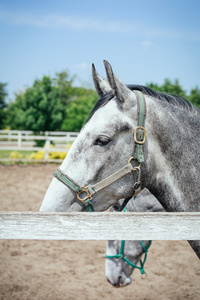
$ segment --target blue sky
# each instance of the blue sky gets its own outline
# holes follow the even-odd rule
[[[115,0],[55,0],[36,0],[32,1],[18,0],[0,0],[0,81],[8,83],[9,98],[13,98],[14,93],[31,86],[36,78],[41,78],[44,74],[52,76],[57,72],[68,70],[71,75],[77,74],[80,80],[76,83],[89,83],[92,87],[91,64],[94,63],[99,73],[105,77],[105,71],[103,65],[103,59],[109,60],[116,74],[121,78],[124,83],[141,84],[152,82],[160,84],[168,77],[172,80],[178,78],[184,89],[188,91],[196,85],[200,86],[200,0],[125,0],[121,1]]]

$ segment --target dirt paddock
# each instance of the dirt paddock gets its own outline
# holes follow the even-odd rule
[[[200,265],[199,260],[186,241],[154,241],[151,246],[145,268],[148,275],[147,279],[141,280],[139,270],[134,271],[132,284],[123,288],[114,288],[105,280],[104,269],[105,261],[104,257],[106,241],[51,241],[17,240],[0,240],[0,300],[28,300],[37,299],[52,300],[99,299],[110,300],[114,299],[161,300],[169,299],[171,300],[200,299]],[[22,166],[17,165],[7,166],[0,165],[0,211],[38,211],[45,192],[52,178],[52,172],[58,166],[50,164],[46,165]]]

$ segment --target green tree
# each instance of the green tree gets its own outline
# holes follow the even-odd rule
[[[54,85],[58,88],[59,92],[59,98],[62,104],[66,106],[70,101],[74,100],[74,97],[76,97],[76,88],[73,87],[73,84],[76,77],[76,75],[70,76],[68,72],[66,71],[64,71],[60,73],[56,73],[56,75],[54,79],[53,80]]]
[[[68,104],[66,108],[66,117],[64,121],[63,120],[62,128],[60,129],[67,131],[80,131],[83,126],[87,120],[92,109],[94,105],[97,100],[97,95],[95,91],[91,89],[86,89],[82,87],[78,88],[74,88],[74,97],[75,99]]]
[[[186,92],[181,86],[179,83],[178,79],[175,79],[174,82],[170,81],[169,79],[165,79],[163,84],[161,85],[160,85],[153,83],[148,83],[147,86],[156,91],[158,91],[170,94],[175,94],[186,98],[192,102],[196,107],[200,108],[200,90],[198,86],[194,87],[196,88],[191,89],[190,93],[188,95]]]
[[[15,101],[10,103],[8,109],[8,114],[7,123],[12,129],[27,130],[33,130],[33,132],[62,130],[71,131],[80,131],[80,130],[86,121],[93,106],[97,98],[96,92],[91,89],[87,89],[83,87],[73,87],[75,76],[70,76],[68,72],[64,71],[60,73],[56,73],[56,76],[52,79],[48,76],[44,76],[41,81],[36,79],[32,87],[28,88],[23,92],[16,94]]]
[[[164,83],[161,85],[156,84],[152,83],[148,83],[147,86],[156,91],[158,91],[170,94],[175,94],[183,97],[187,97],[186,95],[186,91],[184,90],[183,89],[179,83],[178,79],[175,79],[173,83],[170,79],[166,78],[165,80],[164,78]]]
[[[6,106],[7,108],[6,99],[7,95],[8,95],[6,91],[6,87],[7,83],[1,83],[0,81],[0,129],[3,129],[5,120],[6,118]]]
[[[74,84],[75,75],[71,77],[67,71],[64,71],[60,73],[56,73],[55,77],[44,76],[41,80],[35,80],[33,86],[17,94],[14,102],[10,102],[7,109],[7,116],[5,125],[11,127],[11,129],[31,130],[35,132],[44,131],[66,130],[67,131],[79,131],[85,123],[88,118],[89,114],[97,99],[96,92],[92,89],[81,87],[75,87]],[[150,83],[146,85],[156,91],[158,91],[175,94],[188,98],[194,105],[200,107],[200,89],[197,87],[191,90],[190,95],[186,95],[186,91],[182,88],[177,79],[173,81],[165,79],[163,84],[159,85],[155,83]],[[5,98],[7,95],[5,88],[6,84],[0,84],[0,114],[5,108]]]
[[[200,108],[200,89],[197,85],[196,87],[192,89],[189,96],[188,95],[188,99],[197,107]]]
[[[8,113],[7,124],[13,129],[28,130],[32,130],[35,132],[52,130],[56,130],[60,129],[65,113],[65,109],[60,100],[59,95],[59,88],[53,85],[53,80],[48,76],[44,76],[41,81],[36,79],[32,87],[26,89],[25,92],[21,92],[16,95],[15,103],[10,103],[8,109]]]

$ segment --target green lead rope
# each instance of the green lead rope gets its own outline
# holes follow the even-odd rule
[[[140,266],[138,266],[129,261],[124,255],[125,240],[122,240],[119,254],[113,255],[105,255],[105,258],[115,258],[122,259],[129,265],[134,268],[140,269],[141,275],[146,274],[144,269],[144,265],[146,261],[147,257],[148,250],[152,242],[153,241],[149,241],[147,248],[145,246],[143,242],[144,241],[140,241],[141,244],[143,248],[145,255],[143,261],[140,258]],[[123,210],[125,213],[125,208]]]
[[[90,198],[89,198],[85,200],[84,201],[84,205],[85,205],[88,212],[94,212],[94,211]]]

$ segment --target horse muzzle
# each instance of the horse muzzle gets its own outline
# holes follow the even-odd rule
[[[130,284],[131,284],[132,280],[132,278],[131,277],[127,277],[124,275],[120,276],[118,276],[118,277],[114,279],[116,280],[112,280],[107,277],[106,278],[108,282],[112,285],[117,288],[124,287]]]

